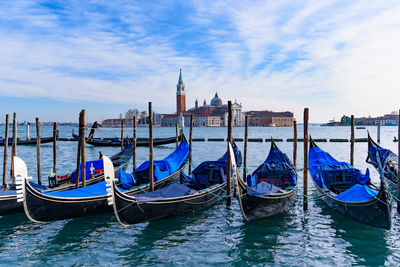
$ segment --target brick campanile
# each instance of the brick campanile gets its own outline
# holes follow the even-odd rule
[[[185,90],[185,86],[183,82],[182,75],[182,71],[180,68],[180,73],[177,86],[177,113],[178,115],[186,111],[186,107]]]

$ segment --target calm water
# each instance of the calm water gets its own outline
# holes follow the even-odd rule
[[[354,222],[332,211],[319,201],[309,203],[309,210],[303,213],[301,197],[290,212],[271,218],[248,223],[243,220],[236,199],[228,210],[223,201],[210,208],[179,217],[127,227],[121,227],[112,214],[74,219],[41,224],[32,223],[22,214],[0,217],[0,252],[1,264],[10,265],[20,264],[37,265],[49,264],[70,265],[134,265],[173,264],[188,265],[192,264],[217,265],[270,264],[303,266],[308,265],[400,265],[400,248],[399,217],[393,209],[393,228],[389,231],[377,229]],[[193,158],[195,165],[205,160],[215,160],[226,151],[226,142],[193,142]],[[58,142],[58,175],[74,170],[77,142]],[[309,131],[314,138],[350,138],[350,127],[332,127],[310,126]],[[269,143],[249,143],[248,170],[252,171],[264,160],[269,150]],[[249,128],[249,137],[259,137],[292,138],[293,132],[291,128]],[[369,167],[375,183],[378,184],[377,172],[364,161],[367,155],[367,143],[355,143],[355,166],[363,170]],[[26,161],[31,176],[36,177],[36,146],[19,146],[17,155]],[[319,145],[339,160],[349,160],[349,143],[328,143],[319,143]],[[48,177],[52,163],[52,144],[43,144],[42,149],[42,177]],[[226,137],[226,128],[194,128],[194,137]],[[382,145],[395,151],[397,146],[392,140],[397,131],[397,127],[381,127]],[[117,152],[119,148],[99,148],[87,146],[86,153],[88,160],[97,159],[99,150],[109,156]],[[121,135],[119,129],[103,128],[96,133],[96,137],[112,137]],[[155,148],[155,158],[162,158],[172,152],[175,144]],[[175,128],[155,128],[155,137],[167,137],[175,134]],[[278,142],[278,146],[292,158],[292,143]],[[138,148],[138,163],[147,159],[148,148]],[[61,137],[70,137],[72,127],[59,127]],[[298,168],[302,168],[303,156],[302,143],[299,143],[298,160]],[[244,128],[233,128],[233,137],[243,137]],[[41,133],[43,137],[51,135],[52,127],[41,127]],[[148,137],[147,128],[138,128],[138,137]],[[366,137],[366,130],[356,130],[356,138]],[[20,138],[25,138],[25,127],[18,128]],[[376,127],[367,127],[376,139]],[[310,181],[309,188],[311,195],[317,195]],[[0,129],[0,136],[4,135],[4,129]],[[301,124],[299,130],[299,138],[302,134]],[[131,136],[131,129],[124,130]],[[239,146],[243,149],[243,142],[238,142]],[[298,186],[302,187],[301,177]]]

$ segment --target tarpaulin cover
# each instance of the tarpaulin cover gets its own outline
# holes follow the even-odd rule
[[[274,193],[274,187],[280,188],[276,186],[289,186],[287,185],[295,186],[297,182],[296,176],[296,172],[293,165],[285,153],[282,152],[275,144],[276,143],[271,143],[271,148],[269,153],[266,159],[252,174],[247,177],[247,190],[250,195],[259,196]],[[266,184],[270,184],[270,189],[265,185],[257,186],[262,183]],[[288,181],[284,181],[283,177],[288,177]],[[275,184],[272,186],[272,180],[275,180]]]
[[[377,144],[369,137],[368,147],[368,151],[369,157],[367,162],[373,165],[378,171],[380,174],[380,168],[382,168],[382,174],[389,179],[396,183],[397,181],[397,175],[398,165],[394,165],[390,166],[387,164],[388,162],[397,163],[398,161],[398,156],[390,150],[382,148]]]
[[[328,188],[331,183],[337,182],[359,184],[366,184],[370,179],[368,169],[365,175],[361,174],[361,172],[348,163],[344,162],[340,162],[335,159],[328,153],[324,151],[318,147],[312,147],[309,151],[309,171],[312,177],[316,183],[320,188]]]
[[[189,145],[186,141],[180,143],[178,147],[172,153],[162,160],[158,160],[154,161],[154,182],[158,181],[169,176],[175,172],[183,165],[189,154]],[[150,182],[149,181],[148,177],[149,171],[149,161],[146,161],[137,168],[133,174],[136,180],[135,184],[133,180],[131,185],[136,185]]]
[[[195,192],[197,192],[182,184],[178,183],[174,183],[172,184],[152,192],[144,193],[135,195],[135,197],[136,201],[140,204],[145,202],[158,200],[160,199],[176,197],[185,196]]]
[[[90,174],[94,175],[96,174],[95,170],[100,170],[104,169],[103,165],[103,161],[101,158],[100,160],[90,161],[86,161],[86,167],[85,165],[86,175],[86,180],[89,180],[90,178]],[[83,180],[82,179],[82,164],[80,164],[79,175],[79,181]],[[74,183],[76,179],[76,170],[74,170],[74,172],[72,174],[72,183]]]
[[[226,152],[221,158],[216,161],[207,161],[203,162],[197,167],[192,171],[191,175],[186,175],[181,172],[181,183],[185,184],[185,185],[198,190],[207,188],[212,185],[216,184],[220,184],[226,181],[226,174],[227,156]],[[241,161],[241,153],[236,144],[232,144],[236,162]]]
[[[106,183],[107,182],[103,181],[84,187],[65,191],[55,192],[44,192],[42,193],[50,196],[61,197],[85,197],[102,196],[106,195]]]
[[[254,186],[254,187],[247,186],[247,191],[249,195],[254,196],[266,196],[270,194],[278,192],[280,189],[280,188],[268,183],[262,181]]]
[[[131,187],[137,183],[135,179],[131,173],[125,173],[123,169],[121,168],[119,171],[119,181],[121,184],[122,188],[127,188]]]
[[[352,202],[358,202],[367,201],[376,196],[378,192],[371,189],[368,186],[364,185],[356,184],[344,192],[343,192],[337,196],[336,195],[336,199],[343,201]]]

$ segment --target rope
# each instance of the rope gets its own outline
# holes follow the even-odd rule
[[[390,193],[394,199],[398,202],[400,202],[400,201],[397,197],[393,191],[389,190]]]
[[[307,198],[307,200],[302,202],[306,203],[314,201],[319,198],[325,195],[314,196],[312,197],[306,195],[300,190],[296,187],[288,187],[285,189],[291,189],[299,193],[305,197]]]
[[[187,159],[184,161],[187,165],[188,163],[191,167],[196,168],[196,166],[192,163],[194,162],[189,162],[189,159]]]
[[[139,189],[145,193],[148,193],[142,188],[150,185],[148,184],[144,184],[146,185],[136,186],[131,187],[128,189]]]
[[[226,195],[222,195],[224,196],[218,195],[217,195],[205,189],[200,190],[208,193],[215,197],[222,198],[226,198],[234,196],[232,195],[234,194]]]

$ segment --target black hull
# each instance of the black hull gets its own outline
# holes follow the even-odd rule
[[[23,212],[23,206],[21,202],[17,202],[17,199],[16,195],[11,195],[13,196],[5,197],[0,197],[0,216]]]
[[[214,196],[220,196],[225,195],[226,183],[222,184],[217,187],[210,188],[207,190],[213,194],[211,194],[205,191],[182,197],[159,199],[149,202],[138,204],[135,198],[128,195],[122,192],[116,187],[115,183],[113,183],[113,202],[114,212],[121,225],[126,226],[143,222],[151,221],[185,214],[214,204],[223,198]]]
[[[120,147],[122,142],[118,141],[106,140],[90,139],[92,140],[87,140],[86,143],[94,146],[115,147]],[[155,146],[168,144],[175,143],[176,141],[176,137],[171,137],[169,138],[159,138],[153,139],[153,145]],[[137,147],[148,146],[149,146],[149,141],[137,141],[136,144]],[[131,138],[124,138],[124,144],[128,143],[132,143],[133,145],[133,139]],[[77,141],[79,137],[73,133],[73,136]],[[181,141],[181,136],[179,136],[177,141]]]
[[[108,205],[108,202],[106,192],[103,196],[80,198],[76,198],[72,197],[70,198],[54,197],[43,194],[33,188],[25,181],[24,196],[24,209],[26,214],[29,219],[35,222],[46,222],[58,220],[74,218],[110,212],[112,212],[112,207]],[[162,180],[155,183],[155,187],[156,189],[178,180],[180,176],[180,172],[184,169],[185,165],[176,172],[170,176]],[[137,188],[125,193],[132,195],[141,193],[143,190]],[[144,191],[149,191],[149,187],[143,187]]]
[[[329,195],[322,190],[312,179],[316,188],[317,188],[319,194],[323,195],[321,198],[327,205],[336,211],[354,220],[364,224],[379,228],[387,229],[387,230],[391,228],[391,205],[392,201],[389,193],[386,186],[382,181],[380,189],[376,197],[364,202],[347,202],[338,200]]]
[[[17,145],[36,145],[36,139],[31,139],[29,140],[17,140]],[[47,137],[45,138],[41,138],[40,140],[41,144],[45,143],[49,143],[54,141],[53,137]],[[0,146],[4,146],[4,143],[6,142],[0,142]],[[12,141],[10,141],[9,140],[8,145],[12,145]]]
[[[0,196],[0,216],[8,215],[21,212],[24,212],[23,202],[17,202],[17,197],[15,189],[10,189],[15,193],[4,196]],[[70,190],[75,188],[75,184],[65,184],[67,185],[62,185],[52,188],[45,190],[45,192],[54,192],[65,191]],[[87,185],[91,185],[99,182],[104,180],[104,174],[97,174],[91,179],[87,181]],[[127,161],[114,170],[117,176],[119,173],[119,169],[121,168],[125,170],[129,162]]]
[[[292,207],[293,203],[296,201],[297,195],[294,190],[287,191],[284,193],[275,193],[268,196],[260,197],[255,196],[251,196],[247,194],[246,185],[242,179],[238,178],[236,189],[239,202],[243,217],[248,221],[258,219],[270,217],[286,211]]]

